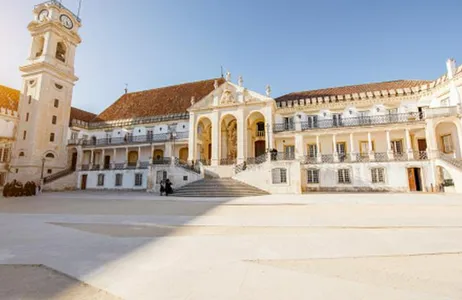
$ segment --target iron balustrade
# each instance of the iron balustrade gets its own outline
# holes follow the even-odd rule
[[[82,170],[84,171],[89,170],[89,164],[82,164],[81,169]]]
[[[413,156],[414,160],[427,160],[428,158],[427,151],[413,151]]]
[[[321,154],[321,160],[319,160],[315,157],[311,155],[304,156],[301,162],[304,164],[310,164],[333,163],[346,163],[344,162],[353,163],[382,162],[398,162],[402,161],[423,160],[429,160],[428,156],[427,151],[413,151],[411,157],[404,153],[395,153],[393,159],[390,159],[387,152],[373,152],[371,156],[367,153],[345,153],[343,160],[341,155],[337,155],[339,160],[335,160],[335,155],[331,154]],[[354,157],[354,159],[350,158]]]
[[[155,165],[167,165],[171,164],[171,158],[169,157],[161,157],[163,158],[153,159],[152,164]]]
[[[399,161],[406,161],[408,157],[407,158],[407,154],[403,152],[394,152],[393,154],[394,160]]]
[[[166,133],[164,134],[145,135],[139,136],[134,136],[128,135],[124,137],[112,137],[96,139],[97,138],[89,139],[69,140],[67,145],[82,145],[86,147],[95,146],[119,145],[128,144],[138,144],[147,143],[164,142],[172,140],[171,133]],[[189,136],[189,132],[178,132],[176,135],[175,140],[187,139]]]
[[[93,164],[92,166],[92,170],[100,170],[100,165],[98,164]]]
[[[139,163],[139,169],[148,169],[150,164],[150,162],[148,161],[143,161]]]
[[[188,164],[187,161],[185,161],[175,157],[174,160],[174,165],[181,168],[200,174],[200,165],[198,164]]]
[[[378,115],[374,116],[366,116],[330,119],[319,120],[319,119],[300,122],[302,131],[309,130],[331,128],[354,127],[361,126],[379,125],[399,123],[417,122],[423,120],[425,114],[421,112],[410,112],[410,113]],[[274,132],[292,131],[295,130],[295,125],[291,123],[276,123],[273,127]]]
[[[76,119],[72,120],[71,125],[76,127],[88,129],[99,129],[116,128],[120,128],[129,127],[137,125],[149,124],[162,122],[182,120],[187,121],[189,120],[189,113],[180,113],[176,114],[164,115],[158,116],[144,117],[133,119],[124,119],[111,121],[101,122],[88,122],[77,120]]]
[[[114,165],[114,169],[117,170],[123,170],[125,167],[125,163],[115,163]]]
[[[326,163],[333,163],[334,161],[334,155],[332,154],[321,154],[321,162]]]
[[[389,160],[388,155],[388,153],[384,152],[375,152],[373,153],[374,157],[374,161],[380,162],[384,162]]]
[[[273,132],[294,131],[292,130],[295,130],[295,124],[293,123],[275,123],[273,126]]]
[[[235,174],[237,174],[246,170],[249,170],[255,168],[255,166],[256,166],[263,163],[267,161],[267,154],[263,154],[255,158],[247,158],[245,162],[240,164],[237,164],[234,169]]]

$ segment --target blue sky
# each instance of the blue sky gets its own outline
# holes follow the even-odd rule
[[[408,0],[366,1],[347,0],[339,1],[267,1],[173,0],[167,1],[149,0],[83,0],[81,36],[83,40],[77,51],[76,72],[80,79],[74,90],[73,105],[97,113],[119,98],[127,82],[131,91],[142,90],[168,85],[217,77],[222,66],[231,72],[233,81],[241,74],[247,88],[263,93],[266,84],[271,84],[274,96],[296,91],[352,84],[400,79],[434,79],[445,73],[445,60],[451,56],[462,63],[462,40],[460,36],[460,19],[462,4],[461,0],[421,1]],[[18,66],[24,63],[28,53],[30,38],[26,27],[32,16],[31,11],[37,0],[4,1],[0,16],[0,35],[5,42],[0,49],[0,83],[19,89],[21,81]],[[78,0],[63,0],[63,4],[76,11]]]

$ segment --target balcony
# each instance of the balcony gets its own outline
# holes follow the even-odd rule
[[[381,125],[402,123],[418,122],[424,120],[424,113],[418,112],[411,112],[413,113],[392,114],[373,116],[366,116],[336,119],[316,120],[301,122],[301,131],[332,128],[355,127],[377,125]],[[281,123],[279,124],[274,124],[273,131],[276,132],[290,131],[295,130],[294,124]]]
[[[356,163],[379,162],[388,162],[409,161],[424,160],[428,160],[428,156],[426,151],[415,151],[408,153],[404,153],[402,152],[398,153],[396,152],[390,155],[386,152],[374,152],[370,154],[366,153],[340,153],[335,155],[333,154],[322,154],[318,157],[311,155],[304,156],[304,158],[300,161],[304,164],[311,164],[334,163]]]
[[[167,133],[163,134],[146,135],[138,136],[128,136],[124,137],[92,139],[72,139],[68,140],[68,145],[82,145],[83,147],[102,146],[118,145],[137,144],[154,143],[159,142],[164,142],[168,141],[173,140],[171,133]],[[175,140],[187,139],[189,136],[189,132],[176,132]]]
[[[425,109],[425,117],[428,118],[432,118],[445,117],[454,116],[458,114],[458,108],[455,106],[451,106],[453,107],[447,107],[429,108]]]

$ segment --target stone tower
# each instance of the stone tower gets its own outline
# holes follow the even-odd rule
[[[23,79],[21,94],[18,111],[19,115],[19,121],[10,172],[10,178],[19,180],[23,182],[30,180],[38,181],[43,176],[58,172],[68,167],[67,145],[69,122],[74,83],[78,80],[74,73],[74,63],[76,48],[81,41],[78,30],[81,25],[79,18],[57,1],[52,0],[35,6],[33,11],[34,19],[28,26],[32,39],[32,43],[27,61],[20,69]]]

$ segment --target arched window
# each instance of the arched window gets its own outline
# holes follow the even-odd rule
[[[48,153],[48,155],[47,153],[45,157],[48,158],[52,159],[55,158],[54,154],[50,153]]]
[[[19,157],[24,157],[25,155],[25,153],[21,151],[19,154]]]
[[[56,55],[55,57],[59,60],[63,62],[67,61],[66,60],[66,47],[63,42],[58,42],[57,45],[56,51]]]

